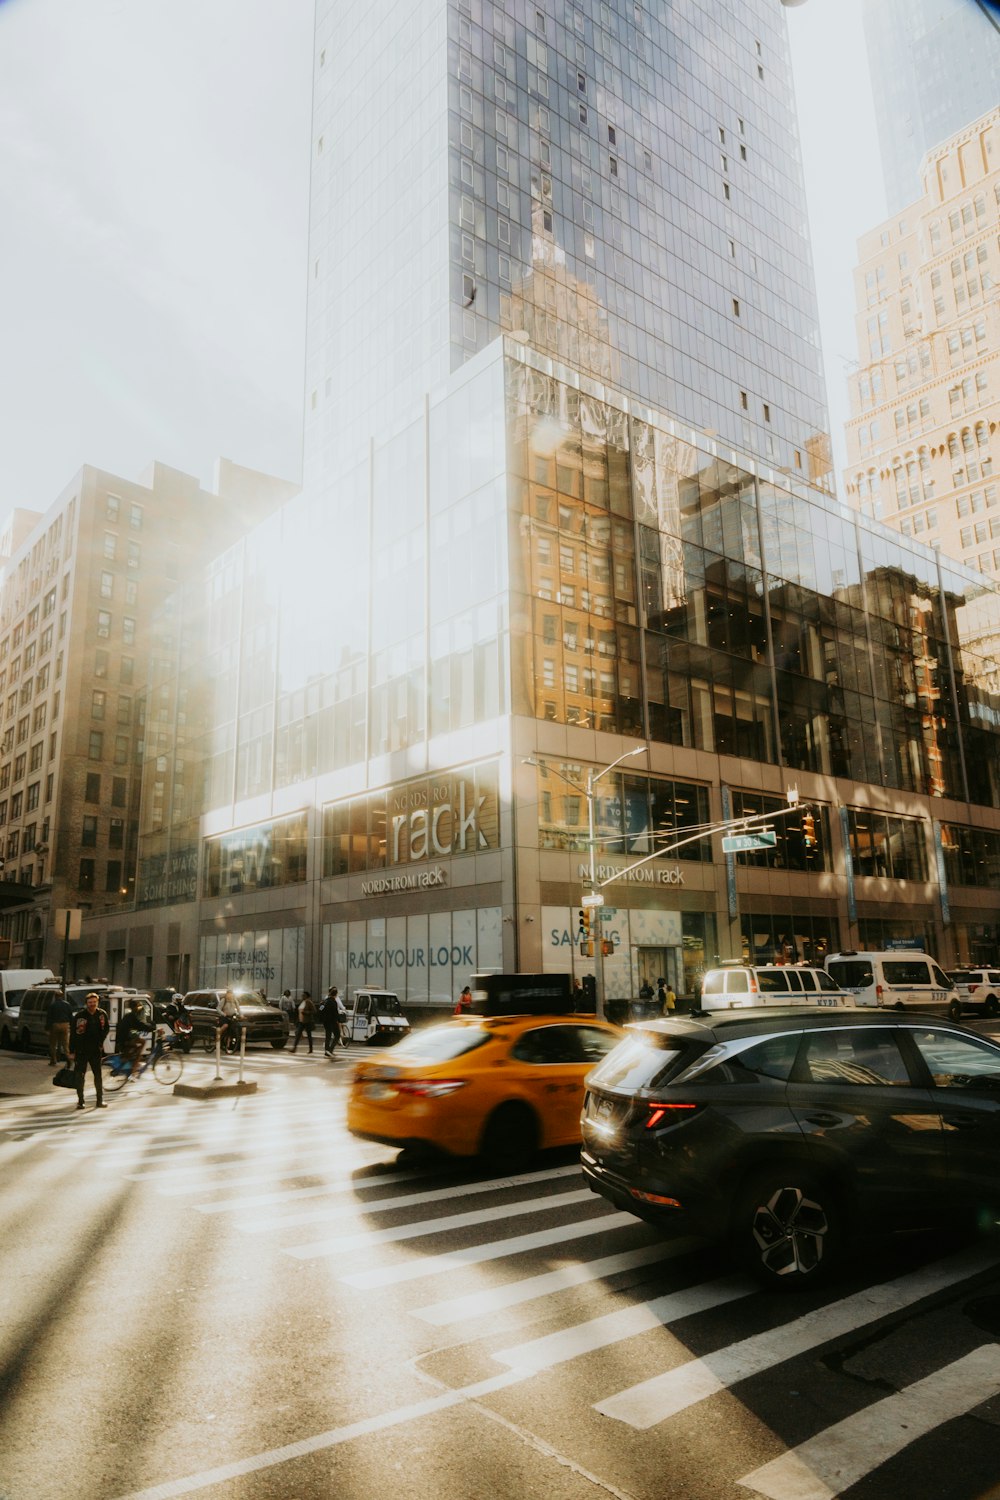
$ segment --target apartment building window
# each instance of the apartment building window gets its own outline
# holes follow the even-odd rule
[[[50,624],[42,633],[40,638],[39,647],[40,653],[44,654],[51,649],[53,641],[53,628]]]
[[[114,776],[112,782],[112,806],[121,807],[125,807],[127,802],[127,779],[124,777]]]
[[[35,771],[41,769],[44,746],[44,741],[38,741],[31,749],[29,759],[29,771]]]
[[[90,891],[94,890],[95,866],[95,861],[91,858],[80,859],[78,887],[81,891]]]
[[[121,818],[111,817],[109,825],[109,836],[108,843],[110,848],[115,849],[122,849],[124,846],[124,820]]]
[[[106,868],[106,875],[105,890],[108,892],[116,892],[121,890],[121,862],[116,860],[108,860]]]
[[[8,836],[6,853],[8,858],[17,858],[19,853],[19,830],[14,830]]]
[[[106,560],[114,560],[116,555],[117,541],[117,537],[115,533],[105,532],[104,536],[103,555]]]
[[[135,640],[136,624],[134,617],[125,616],[123,619],[123,633],[122,637],[124,645],[133,645]]]
[[[54,612],[56,604],[56,588],[52,587],[43,598],[42,615],[43,619],[48,617]]]
[[[113,523],[117,523],[119,519],[120,507],[121,503],[119,497],[110,494],[107,496],[106,509],[106,516],[107,520]]]
[[[84,815],[82,820],[81,841],[81,847],[96,847],[97,841],[98,820],[96,815]]]
[[[130,724],[131,718],[132,698],[128,695],[119,695],[118,699],[117,716],[117,723],[125,725]]]
[[[28,785],[27,791],[26,810],[29,812],[37,809],[39,804],[40,782],[36,781]]]
[[[101,777],[100,773],[87,773],[85,787],[85,801],[89,803],[99,803],[101,795]]]
[[[45,799],[46,803],[51,802],[54,788],[54,773],[48,773],[46,777],[46,784]]]
[[[88,757],[92,759],[99,760],[103,758],[103,733],[97,730],[93,730],[89,732],[88,751]]]
[[[11,799],[11,820],[17,820],[22,816],[23,804],[23,793],[19,791],[14,793]]]
[[[105,571],[100,574],[100,597],[105,600],[111,600],[113,597],[114,583],[114,577],[112,573]]]
[[[106,693],[102,690],[92,690],[92,707],[91,714],[94,719],[101,720],[105,718],[106,698]]]
[[[123,684],[132,684],[134,677],[134,658],[123,655],[120,660],[119,680]]]
[[[130,505],[129,524],[132,529],[137,530],[142,528],[143,520],[143,511],[142,507],[136,504]]]
[[[14,765],[13,778],[15,782],[23,778],[26,770],[26,754],[22,753],[15,758]]]
[[[7,820],[8,804],[6,798],[2,801],[0,801],[0,826],[6,825]]]
[[[17,728],[17,743],[20,744],[27,740],[29,735],[30,725],[29,715],[26,715],[18,721]]]
[[[117,765],[123,765],[128,763],[129,753],[129,737],[126,735],[116,735],[115,740],[114,763]]]
[[[108,638],[111,632],[112,618],[111,613],[107,611],[102,610],[98,612],[97,621],[97,633],[100,638]]]
[[[33,851],[35,847],[37,827],[36,823],[26,826],[24,831],[23,844],[23,853],[27,854]]]
[[[47,713],[47,705],[44,702],[35,708],[32,719],[32,732],[36,733],[44,729],[46,723]]]

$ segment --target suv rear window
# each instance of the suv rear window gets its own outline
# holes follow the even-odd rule
[[[623,1041],[604,1059],[590,1076],[590,1080],[599,1087],[628,1091],[661,1086],[681,1068],[693,1062],[704,1049],[703,1045],[696,1044],[674,1037],[644,1032]]]

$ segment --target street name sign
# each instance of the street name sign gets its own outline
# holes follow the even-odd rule
[[[753,851],[776,847],[776,832],[772,830],[722,837],[722,851],[727,854]]]

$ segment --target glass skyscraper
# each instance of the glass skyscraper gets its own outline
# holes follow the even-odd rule
[[[599,873],[606,886],[607,996],[622,999],[663,975],[681,994],[716,956],[818,957],[835,946],[921,943],[945,958],[1000,957],[1000,701],[994,661],[1000,611],[992,585],[839,505],[827,491],[826,421],[782,7],[774,0],[700,0],[657,6],[596,0],[411,0],[368,7],[318,0],[304,491],[188,586],[165,614],[149,719],[133,952],[187,957],[202,983],[247,982],[268,989],[387,984],[411,1004],[446,1005],[473,973],[495,970],[594,972],[576,925],[588,860],[587,772],[601,772],[593,805]],[[778,815],[774,850],[728,857],[699,829],[728,817],[782,813],[789,783],[816,807],[815,830]],[[183,901],[169,881],[197,870]]]
[[[994,107],[1000,97],[1000,7],[995,0],[865,0],[864,23],[872,80],[876,119],[889,217],[897,214],[920,195],[920,164],[924,154]]]
[[[363,11],[340,0],[317,0],[305,470],[308,483],[324,482],[346,449],[355,448],[504,332],[522,339],[541,352],[790,471],[823,480],[827,470],[827,425],[816,307],[783,9],[773,0],[706,0],[682,6],[606,0],[387,0]]]

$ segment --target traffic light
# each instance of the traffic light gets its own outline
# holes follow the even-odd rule
[[[815,847],[817,842],[816,835],[814,814],[810,811],[806,811],[803,816],[802,823],[802,830],[804,843],[807,848]]]
[[[579,912],[578,931],[578,938],[581,942],[585,941],[589,938],[590,928],[590,912],[585,908],[581,908]]]

